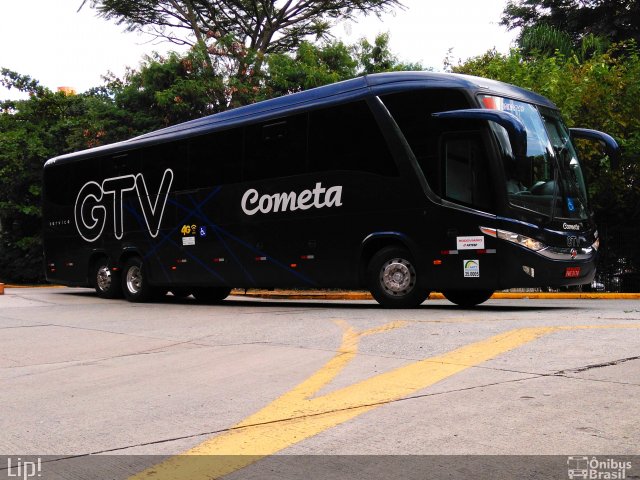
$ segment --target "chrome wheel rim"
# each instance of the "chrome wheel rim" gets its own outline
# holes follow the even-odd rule
[[[132,294],[138,294],[142,289],[142,281],[143,283],[141,267],[135,266],[131,266],[128,270],[126,276],[126,283],[128,291]]]
[[[109,290],[112,284],[112,273],[108,266],[103,265],[98,268],[96,276],[96,283],[100,291],[105,292]]]
[[[396,296],[405,295],[411,291],[415,285],[416,274],[414,269],[410,262],[401,258],[397,258],[386,261],[383,265],[380,272],[380,281],[383,288],[388,294]]]

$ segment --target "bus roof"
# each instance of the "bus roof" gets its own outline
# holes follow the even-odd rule
[[[556,108],[554,104],[544,97],[528,90],[505,83],[474,76],[445,73],[423,72],[392,72],[369,75],[271,99],[182,123],[148,133],[123,141],[59,156],[46,161],[45,167],[92,157],[113,154],[220,130],[224,130],[247,123],[267,120],[316,108],[363,98],[370,96],[426,88],[455,88],[471,90],[477,93],[488,93],[503,96],[552,108]]]

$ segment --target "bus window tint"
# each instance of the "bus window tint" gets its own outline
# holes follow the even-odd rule
[[[245,130],[245,145],[244,180],[256,180],[270,178],[290,176],[304,173],[306,169],[307,145],[307,114],[302,114],[247,126]]]
[[[141,172],[142,166],[140,160],[142,157],[139,150],[131,150],[100,158],[100,165],[99,167],[100,177],[104,179],[124,176],[129,175],[136,175]]]
[[[161,184],[164,174],[167,169],[171,169],[173,173],[172,191],[186,190],[188,183],[188,165],[185,161],[187,149],[187,144],[185,140],[163,144],[160,144],[140,151],[140,155],[141,171],[144,172],[144,179],[149,189],[156,189]]]
[[[442,144],[443,175],[442,184],[444,188],[444,196],[450,200],[484,210],[492,210],[492,191],[489,179],[489,169],[488,160],[480,132],[459,132],[444,134]]]
[[[412,150],[431,188],[437,194],[441,196],[438,146],[443,126],[432,120],[431,114],[443,111],[470,108],[470,103],[461,92],[455,90],[429,89],[406,92],[385,95],[381,98],[401,130]]]
[[[309,149],[310,165],[311,171],[328,171],[332,170],[357,171],[392,177],[398,175],[397,168],[382,133],[367,104],[363,101],[360,101],[311,112],[310,117]]]
[[[241,163],[243,147],[243,128],[238,128],[198,136],[190,139],[188,144],[189,184],[190,189],[208,188],[216,185],[238,183],[242,181],[242,174]]]
[[[85,174],[88,169],[87,164],[94,162],[71,162],[47,169],[44,172],[45,193],[47,201],[58,206],[69,206],[74,205],[78,192],[82,186],[82,182],[91,180],[91,178],[82,179],[81,170],[85,170]]]

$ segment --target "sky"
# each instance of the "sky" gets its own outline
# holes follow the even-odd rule
[[[143,34],[125,32],[121,25],[97,17],[95,11],[86,6],[78,13],[82,0],[0,0],[0,16],[4,19],[0,28],[0,66],[34,78],[53,91],[62,86],[69,86],[80,92],[103,84],[102,76],[110,71],[121,76],[127,67],[137,68],[144,55],[156,51],[162,54],[180,48],[166,42],[161,43]],[[508,51],[517,33],[497,25],[507,0],[401,0],[406,8],[384,16],[381,20],[371,16],[352,22],[338,24],[332,31],[336,37],[348,43],[353,43],[363,36],[372,41],[377,33],[389,32],[391,50],[401,61],[418,62],[437,71],[443,69],[443,61],[450,48],[455,61],[479,55],[492,48],[504,53]],[[0,99],[21,98],[14,89],[9,91],[0,86]]]

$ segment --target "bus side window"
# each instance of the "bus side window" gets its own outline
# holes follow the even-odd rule
[[[138,153],[140,165],[140,172],[143,172],[146,184],[149,189],[157,189],[160,185],[167,169],[173,170],[173,178],[171,191],[179,191],[187,189],[188,181],[187,150],[187,145],[186,141],[182,140],[168,143],[155,145],[148,148],[140,149]]]
[[[398,125],[410,146],[432,191],[438,195],[442,195],[440,180],[440,167],[438,163],[438,140],[442,132],[442,127],[432,120],[431,114],[443,111],[469,108],[470,103],[460,91],[448,89],[425,89],[384,95],[380,97]]]
[[[334,170],[357,171],[392,177],[398,176],[397,168],[381,131],[367,104],[363,100],[311,112],[310,117],[309,152],[311,171],[329,171]]]
[[[100,160],[100,178],[104,179],[108,178],[112,178],[129,175],[136,175],[142,171],[141,160],[141,150],[134,150],[132,151],[126,151],[103,157]]]
[[[247,126],[245,132],[244,180],[256,180],[297,175],[306,172],[307,148],[307,114],[300,114]]]
[[[89,177],[82,179],[78,167],[83,165],[83,162],[74,162],[50,167],[44,169],[46,202],[60,206],[72,206],[84,182],[94,179]]]
[[[216,185],[238,183],[242,181],[242,154],[243,132],[241,127],[207,134],[190,139],[188,148],[189,168],[189,189],[211,188]]]
[[[486,150],[481,132],[456,132],[443,134],[440,148],[442,166],[441,170],[442,178],[441,183],[444,187],[444,197],[452,201],[488,211],[492,210],[493,205],[492,196],[492,190],[489,178],[489,167]]]
[[[74,206],[79,192],[85,184],[92,181],[101,184],[104,177],[101,174],[101,163],[103,159],[93,158],[80,161],[67,162],[49,167],[44,169],[45,181],[44,179],[46,201],[59,206]]]

